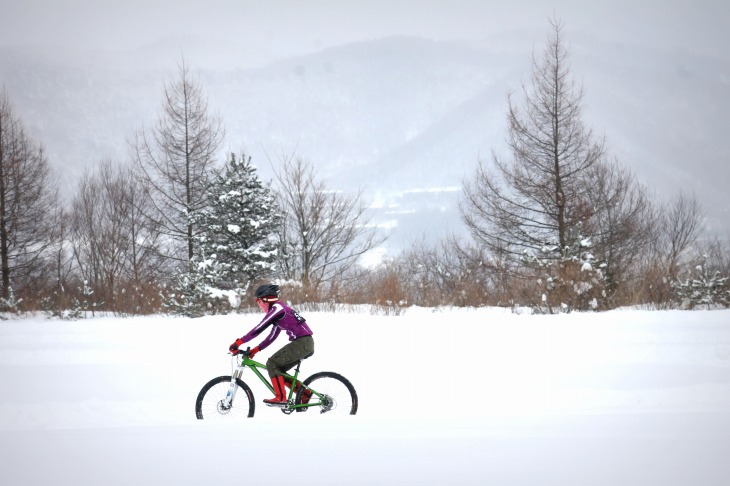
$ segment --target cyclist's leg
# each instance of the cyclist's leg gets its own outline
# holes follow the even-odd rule
[[[308,358],[314,354],[314,339],[310,336],[305,336],[307,337],[299,338],[297,341],[301,350],[300,354],[301,358],[291,364],[288,369],[301,360]],[[295,396],[297,395],[302,384],[301,380],[297,380],[295,385],[290,378],[285,380],[285,385],[290,388]],[[311,391],[307,388],[301,395],[299,399],[299,403],[304,404],[308,404],[312,395]],[[308,410],[305,408],[300,408],[296,410],[302,412]]]
[[[313,355],[314,353],[314,342],[312,336],[305,336],[289,343],[276,352],[267,360],[266,365],[269,376],[273,378],[291,369],[296,363]]]
[[[312,336],[306,336],[289,343],[271,356],[266,364],[269,375],[273,378],[289,370],[300,361],[314,355],[314,342]],[[290,388],[292,387],[292,380],[286,378],[285,385]],[[294,393],[297,393],[298,389],[302,382],[298,380],[294,389]],[[303,403],[308,402],[311,393],[309,393],[302,399]]]
[[[286,386],[284,378],[281,374],[271,378],[272,385],[275,395],[273,398],[268,399],[264,399],[264,402],[269,405],[277,405],[286,404],[287,399],[286,390]]]

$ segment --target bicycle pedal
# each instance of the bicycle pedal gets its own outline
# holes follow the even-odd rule
[[[282,402],[274,403],[264,402],[267,406],[272,407],[277,407],[281,408],[286,406],[288,405],[287,402]]]

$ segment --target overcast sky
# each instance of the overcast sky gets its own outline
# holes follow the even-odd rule
[[[702,53],[729,60],[730,30],[730,2],[724,0],[337,0],[0,0],[0,46],[37,45],[123,50],[133,49],[176,35],[191,35],[241,44],[260,46],[261,50],[281,55],[298,54],[348,42],[394,35],[414,35],[434,39],[482,39],[503,30],[538,29],[547,33],[547,18],[555,14],[564,21],[568,32],[590,32],[606,40],[636,43],[652,47],[681,48],[693,53]]]

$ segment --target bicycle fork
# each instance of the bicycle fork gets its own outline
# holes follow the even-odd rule
[[[242,369],[238,369],[232,373],[230,385],[225,398],[222,400],[220,405],[223,410],[229,410],[231,407],[238,389],[237,381],[242,375]]]

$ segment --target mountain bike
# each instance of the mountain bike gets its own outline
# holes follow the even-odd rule
[[[231,357],[231,375],[220,376],[211,380],[202,387],[196,399],[195,410],[198,419],[228,420],[255,416],[255,403],[253,392],[247,383],[240,378],[246,369],[250,369],[273,394],[274,390],[270,381],[262,372],[267,366],[250,358],[250,348]],[[321,414],[344,415],[355,415],[358,408],[358,398],[355,389],[348,379],[337,373],[328,371],[315,373],[302,382],[298,381],[301,359],[295,366],[294,375],[283,373],[289,389],[286,403],[282,405],[273,405],[288,415],[295,411],[304,412],[311,408],[318,410]]]

